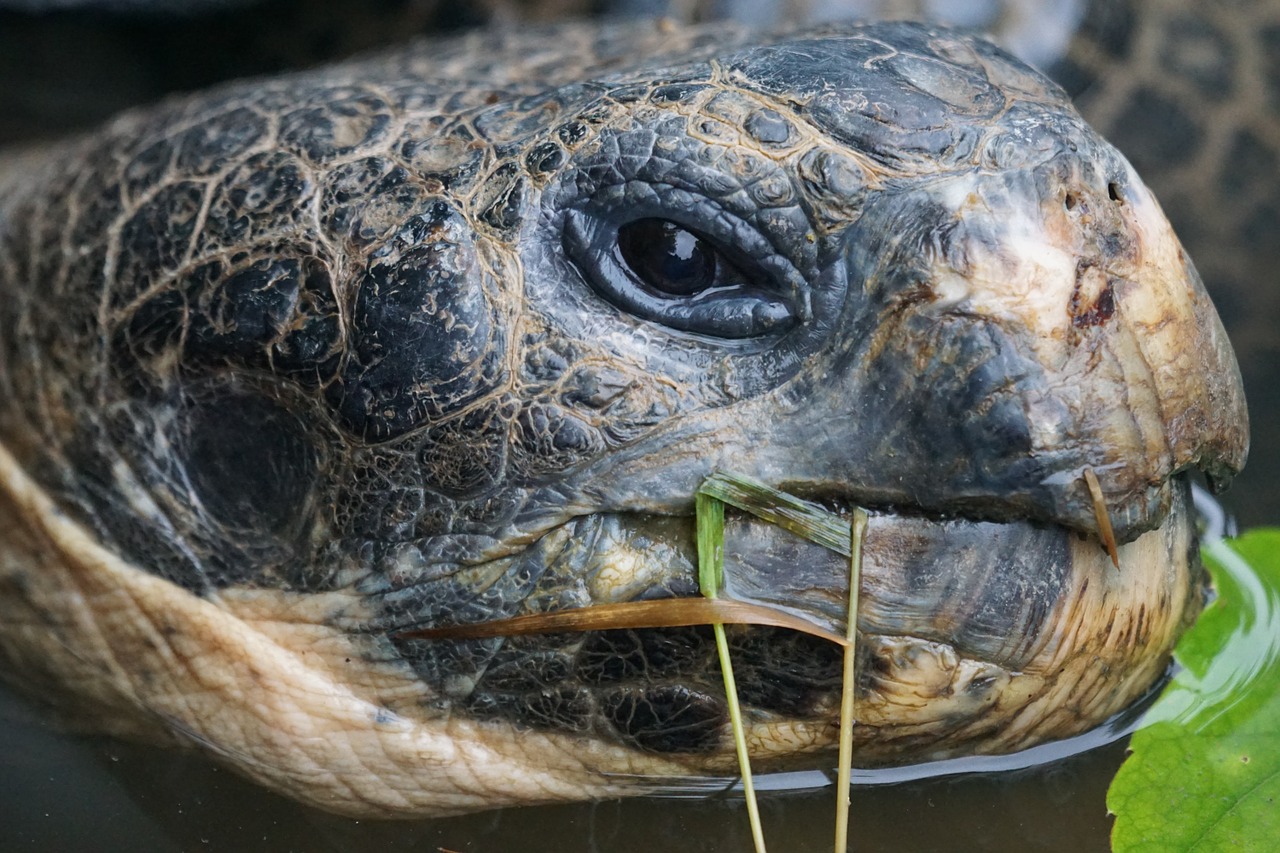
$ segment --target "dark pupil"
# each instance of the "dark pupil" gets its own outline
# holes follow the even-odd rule
[[[674,296],[686,296],[695,294],[712,286],[716,276],[716,250],[695,234],[667,220],[651,218],[628,223],[619,229],[618,244],[623,259],[643,282],[661,293]]]

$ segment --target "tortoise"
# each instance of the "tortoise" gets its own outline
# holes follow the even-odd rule
[[[309,804],[353,816],[411,816],[646,792],[677,777],[725,774],[735,765],[709,630],[638,628],[531,636],[427,639],[415,632],[611,603],[697,596],[692,510],[698,484],[720,469],[748,475],[839,513],[870,508],[858,633],[856,760],[866,767],[1017,749],[1087,730],[1141,696],[1165,669],[1172,644],[1202,602],[1187,472],[1223,487],[1244,464],[1249,435],[1237,364],[1209,299],[1155,200],[1125,160],[1082,121],[1058,86],[980,38],[917,24],[834,25],[766,35],[742,28],[604,23],[440,39],[329,68],[233,85],[123,115],[92,134],[34,153],[0,178],[0,376],[2,386],[0,641],[5,675],[106,731],[201,747],[248,777]],[[837,736],[839,650],[784,628],[730,626],[752,753],[767,768],[821,762]],[[725,556],[741,589],[818,621],[842,624],[848,582],[843,558],[748,517],[730,515]]]

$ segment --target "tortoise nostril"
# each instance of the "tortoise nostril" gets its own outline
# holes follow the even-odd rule
[[[1072,193],[1066,193],[1064,200],[1064,206],[1066,210],[1071,211],[1077,206],[1077,197]]]
[[[1108,191],[1108,195],[1111,201],[1121,204],[1124,204],[1124,198],[1119,186],[1116,182],[1110,182],[1107,187]]]

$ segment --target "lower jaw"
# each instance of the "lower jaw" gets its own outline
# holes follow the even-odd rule
[[[1172,645],[1201,605],[1200,580],[1188,490],[1182,482],[1165,525],[1118,548],[1118,569],[1100,544],[1056,525],[928,519],[890,512],[872,515],[863,543],[855,685],[855,763],[864,766],[900,765],[974,754],[1008,753],[1089,730],[1141,697],[1166,669]],[[784,630],[740,626],[731,631],[753,753],[766,766],[797,766],[835,742],[840,695],[837,647],[819,642],[795,644]],[[538,550],[548,577],[577,579],[580,599],[567,601],[559,580],[523,602],[530,613],[623,600],[693,594],[690,521],[614,514],[583,519],[556,534],[557,546]],[[846,630],[849,558],[732,510],[725,523],[725,595],[787,611],[838,635]],[[587,704],[602,709],[625,693],[630,708],[670,704],[671,693],[660,692],[675,682],[704,698],[699,710],[724,702],[713,652],[706,631],[663,635],[654,642],[685,646],[681,665],[620,678],[572,668],[602,648],[622,655],[646,647],[646,640],[569,637],[525,638],[504,644],[501,658],[508,670],[524,652],[532,665],[558,655],[571,673],[565,683],[595,691]],[[663,738],[659,722],[651,736],[639,737],[606,713],[586,728],[698,773],[732,772],[734,761],[727,723],[709,736]],[[525,725],[518,699],[482,676],[458,703],[481,719]],[[684,709],[677,708],[669,725],[679,727]]]

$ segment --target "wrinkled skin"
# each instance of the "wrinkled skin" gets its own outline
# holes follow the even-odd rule
[[[410,815],[629,792],[668,776],[725,772],[733,766],[718,672],[703,629],[646,630],[500,640],[409,640],[405,630],[624,600],[695,595],[691,495],[708,473],[727,468],[837,508],[873,507],[860,633],[858,761],[870,765],[1012,749],[1085,730],[1138,697],[1162,671],[1174,638],[1200,601],[1184,471],[1195,466],[1222,483],[1243,465],[1248,432],[1236,363],[1200,282],[1151,196],[1124,160],[1085,126],[1055,86],[983,42],[914,26],[842,27],[777,37],[644,26],[563,30],[426,45],[376,60],[222,90],[120,118],[95,135],[46,153],[0,188],[0,323],[5,551],[0,577],[0,642],[10,674],[45,695],[79,694],[105,728],[204,744],[246,774],[316,805],[353,814]],[[838,650],[783,630],[736,628],[734,642],[756,757],[779,766],[834,742]],[[847,584],[841,559],[737,516],[729,521],[730,572],[742,591],[838,627]],[[718,260],[691,296],[653,286],[652,270],[688,272],[689,242],[676,260],[654,249],[653,219],[671,223]],[[1103,552],[1084,470],[1095,471],[1120,547],[1118,572]]]

